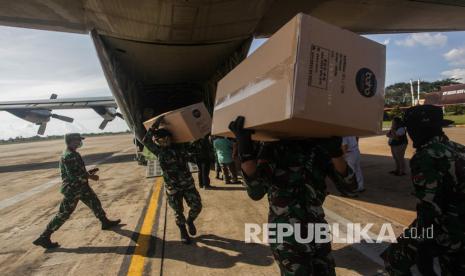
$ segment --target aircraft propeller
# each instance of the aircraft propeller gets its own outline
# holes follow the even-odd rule
[[[75,120],[73,118],[61,115],[55,114],[51,114],[51,118],[53,118],[64,121],[70,123],[71,123]]]
[[[70,123],[71,123],[75,120],[73,118],[61,115],[50,113],[50,117],[53,118]],[[48,122],[43,122],[39,124],[40,126],[37,133],[40,135],[44,135],[46,129],[47,123]]]

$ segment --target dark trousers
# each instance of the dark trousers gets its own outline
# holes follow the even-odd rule
[[[210,170],[210,162],[208,161],[200,161],[197,163],[198,169],[199,167],[198,176],[199,186],[202,187],[209,187],[210,185],[210,180],[209,176]]]
[[[221,175],[220,175],[222,171],[221,166],[217,159],[215,161],[215,166],[216,178],[220,178],[221,176],[221,180],[222,179]]]
[[[96,217],[101,221],[106,220],[106,215],[103,209],[100,201],[95,193],[89,185],[87,184],[78,191],[70,193],[65,193],[58,212],[52,220],[48,224],[45,233],[51,233],[57,230],[61,227],[74,211],[79,201],[81,201],[90,208]]]
[[[405,144],[401,145],[391,146],[391,152],[395,162],[396,166],[396,171],[399,173],[405,173],[406,169],[404,168],[406,167],[405,160],[405,154],[407,146],[407,144]]]
[[[232,163],[221,163],[221,165],[224,177],[226,183],[231,183],[231,177],[232,175],[232,180],[233,182],[237,182],[238,180],[237,174],[237,170],[234,162],[230,162]]]
[[[200,195],[196,188],[192,188],[187,190],[179,191],[174,194],[167,194],[167,200],[170,207],[174,210],[176,222],[177,226],[184,226],[186,222],[186,219],[184,215],[184,209],[183,200],[185,200],[187,204],[190,209],[188,215],[188,220],[193,221],[197,218],[200,213],[202,208],[201,199]]]

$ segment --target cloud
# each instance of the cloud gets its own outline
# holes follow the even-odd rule
[[[0,101],[7,101],[49,98],[51,93],[56,93],[61,98],[100,96],[107,96],[111,95],[109,88],[104,76],[89,35],[72,34],[6,27],[0,27]],[[62,134],[70,131],[89,132],[103,132],[97,128],[103,119],[94,110],[56,110],[54,113],[71,117],[76,120],[71,124],[52,119],[47,126],[46,135]],[[19,136],[27,137],[36,135],[38,126],[16,117],[7,112],[0,111],[0,139]],[[117,118],[109,124],[104,131],[123,131],[129,129],[123,120]]]
[[[406,47],[414,47],[418,45],[428,47],[428,48],[443,47],[447,44],[448,37],[447,36],[440,33],[433,34],[429,33],[413,33],[415,34],[408,35],[405,39],[401,40],[397,40],[395,41],[396,45]]]
[[[34,80],[36,79],[27,80],[15,79],[5,80],[0,78],[0,90],[2,91],[0,95],[0,101],[17,100],[46,99],[53,93],[57,94],[59,98],[80,97],[105,96],[111,96],[108,85],[105,79],[99,76],[91,76],[89,77],[83,77],[77,80],[63,81],[58,79]]]
[[[453,78],[458,79],[464,81],[465,81],[465,68],[455,68],[455,69],[444,71],[440,74],[448,78]]]
[[[444,58],[452,65],[465,65],[465,45],[464,47],[451,49],[451,50],[444,54]]]

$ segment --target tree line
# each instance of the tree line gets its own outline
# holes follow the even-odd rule
[[[412,105],[411,87],[409,82],[399,82],[385,88],[385,107],[394,108],[384,113],[384,120],[392,120],[393,117],[401,117],[403,113],[400,107],[407,107]],[[452,78],[445,79],[431,82],[425,81],[420,81],[420,98],[424,100],[426,92],[427,93],[440,91],[441,87],[456,84],[461,84],[458,79]],[[461,115],[465,114],[465,105],[451,105],[445,107],[445,113],[451,115]],[[417,82],[414,82],[414,93],[415,99],[417,94]]]
[[[18,136],[14,138],[4,139],[0,140],[0,144],[4,144],[21,143],[39,141],[53,140],[60,139],[64,139],[64,135],[55,135],[43,136],[35,135],[37,136],[27,137]],[[113,135],[126,134],[131,132],[128,129],[127,131],[117,132],[113,132],[91,133],[83,133],[81,134],[85,137],[104,136]]]
[[[385,107],[392,107],[401,106],[399,107],[408,106],[412,105],[410,82],[400,82],[387,86],[385,89]],[[424,98],[424,93],[427,93],[440,91],[440,87],[450,85],[456,84],[460,84],[459,80],[451,77],[446,79],[430,82],[426,81],[420,81],[420,98]],[[417,93],[417,83],[415,80],[414,85],[414,92],[415,98]]]

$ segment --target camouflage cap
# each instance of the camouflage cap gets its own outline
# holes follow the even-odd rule
[[[410,127],[425,128],[441,128],[450,124],[453,123],[452,121],[443,119],[443,112],[441,107],[430,105],[421,105],[419,106],[415,106],[410,108],[405,111],[404,118],[404,122],[408,129]]]
[[[78,133],[67,133],[69,134],[65,134],[64,139],[65,139],[65,143],[68,144],[72,141],[78,140],[81,141],[79,140],[83,140],[86,138],[82,136]]]

